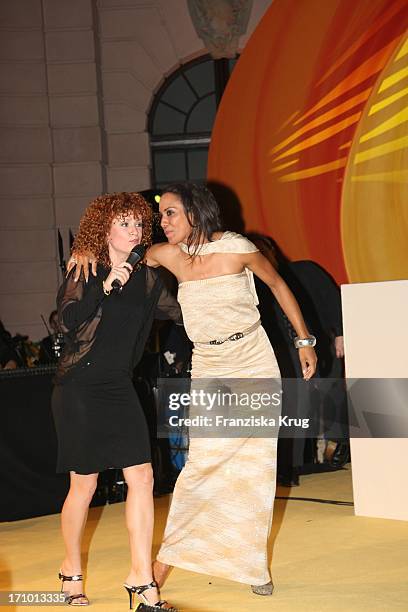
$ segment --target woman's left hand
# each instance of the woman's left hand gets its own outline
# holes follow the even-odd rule
[[[308,380],[316,373],[317,357],[315,351],[313,347],[304,347],[299,349],[298,348],[299,356],[299,361],[300,359],[304,379]]]
[[[74,276],[74,280],[76,283],[79,279],[82,271],[83,271],[86,283],[88,282],[89,276],[89,264],[91,264],[92,275],[96,277],[97,273],[97,261],[93,254],[89,252],[84,254],[73,252],[68,262],[67,267],[67,277],[71,270],[76,266],[76,270]]]

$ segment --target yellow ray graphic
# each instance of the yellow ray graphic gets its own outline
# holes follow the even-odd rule
[[[352,143],[351,139],[350,141],[347,142],[340,146],[339,145],[339,150],[347,149],[351,147]]]
[[[354,160],[354,164],[356,165],[365,161],[378,157],[406,148],[408,145],[408,136],[405,136],[394,140],[358,153],[355,156]]]
[[[408,54],[408,37],[407,39],[402,46],[394,60],[394,62],[396,62],[407,54]]]
[[[408,106],[387,120],[378,125],[373,129],[366,133],[362,135],[359,141],[361,143],[365,142],[396,127],[401,124],[408,121]]]
[[[288,167],[293,165],[299,162],[299,157],[298,159],[292,160],[288,162],[281,164],[269,170],[270,173],[273,173]]]
[[[408,169],[406,170],[395,170],[384,172],[371,173],[360,175],[353,175],[351,178],[351,182],[370,182],[393,183],[397,183],[408,184]]]
[[[338,60],[332,64],[328,70],[317,83],[318,86],[343,63],[350,57],[376,33],[382,29],[384,25],[398,13],[402,9],[406,8],[406,0],[397,0],[373,24],[357,41],[348,48],[346,52],[342,54]]]
[[[345,166],[347,162],[347,156],[328,163],[317,166],[312,167],[302,170],[288,174],[284,175],[278,179],[281,182],[286,182],[304,179],[309,178],[329,172],[341,168]]]
[[[271,149],[270,154],[274,154],[296,139],[303,134],[333,119],[347,111],[364,102],[368,99],[372,90],[372,86],[359,94],[353,97],[313,120],[300,128],[284,140]]]
[[[298,116],[300,111],[298,110],[297,110],[289,116],[287,120],[282,123],[279,128],[279,132],[280,131],[286,127],[288,125],[294,120],[296,116]]]
[[[375,104],[373,104],[369,111],[368,115],[370,116],[374,114],[398,100],[408,94],[408,86],[400,91],[390,96]]]
[[[296,125],[319,109],[335,99],[366,80],[371,76],[382,70],[386,64],[389,56],[402,36],[398,36],[392,41],[364,62],[344,79],[325,96],[315,105],[293,124]]]
[[[380,93],[384,91],[392,86],[396,83],[402,80],[408,76],[408,67],[406,67],[394,73],[385,79],[384,80],[380,86],[378,93]]]
[[[274,159],[273,163],[285,157],[311,147],[323,141],[344,130],[351,125],[352,125],[359,121],[362,112],[358,112],[331,126],[315,134],[284,152]]]
[[[405,36],[390,58],[374,89],[369,102],[365,107],[355,134],[344,175],[341,206],[341,231],[344,259],[350,282],[379,281],[406,278],[408,259],[408,211],[407,200],[408,176],[407,81],[403,82],[403,73],[400,69],[407,65],[406,41]],[[399,63],[394,62],[399,56]]]

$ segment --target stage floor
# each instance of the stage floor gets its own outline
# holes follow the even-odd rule
[[[344,612],[408,610],[408,523],[400,521],[354,517],[353,507],[292,499],[299,497],[352,502],[351,471],[347,469],[337,472],[308,475],[301,478],[301,486],[293,489],[278,488],[277,495],[290,497],[276,500],[271,546],[273,550],[273,575],[275,590],[273,597],[263,597],[252,594],[246,585],[176,569],[171,574],[161,594],[184,612],[245,612],[272,609],[276,612],[340,611]],[[62,555],[62,545],[59,529],[59,514],[0,525],[1,552],[0,557],[1,580],[0,590],[58,590],[57,574]],[[86,590],[94,610],[124,612],[128,607],[127,595],[121,585],[128,570],[128,552],[127,535],[124,523],[124,503],[91,509],[84,542],[84,565],[88,568]],[[170,498],[156,499],[155,551],[159,544]],[[0,608],[20,611],[21,606]]]

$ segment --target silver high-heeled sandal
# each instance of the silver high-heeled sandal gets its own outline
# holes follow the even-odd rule
[[[255,585],[251,585],[252,592],[256,594],[265,596],[269,596],[273,594],[274,586],[271,580],[270,582],[266,583],[267,584],[257,586]]]

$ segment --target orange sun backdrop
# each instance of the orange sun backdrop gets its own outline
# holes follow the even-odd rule
[[[408,3],[401,0],[274,0],[246,47],[234,70],[217,114],[209,156],[208,178],[233,188],[241,202],[247,230],[255,230],[272,236],[291,259],[312,259],[327,269],[339,283],[408,278],[408,38]]]

